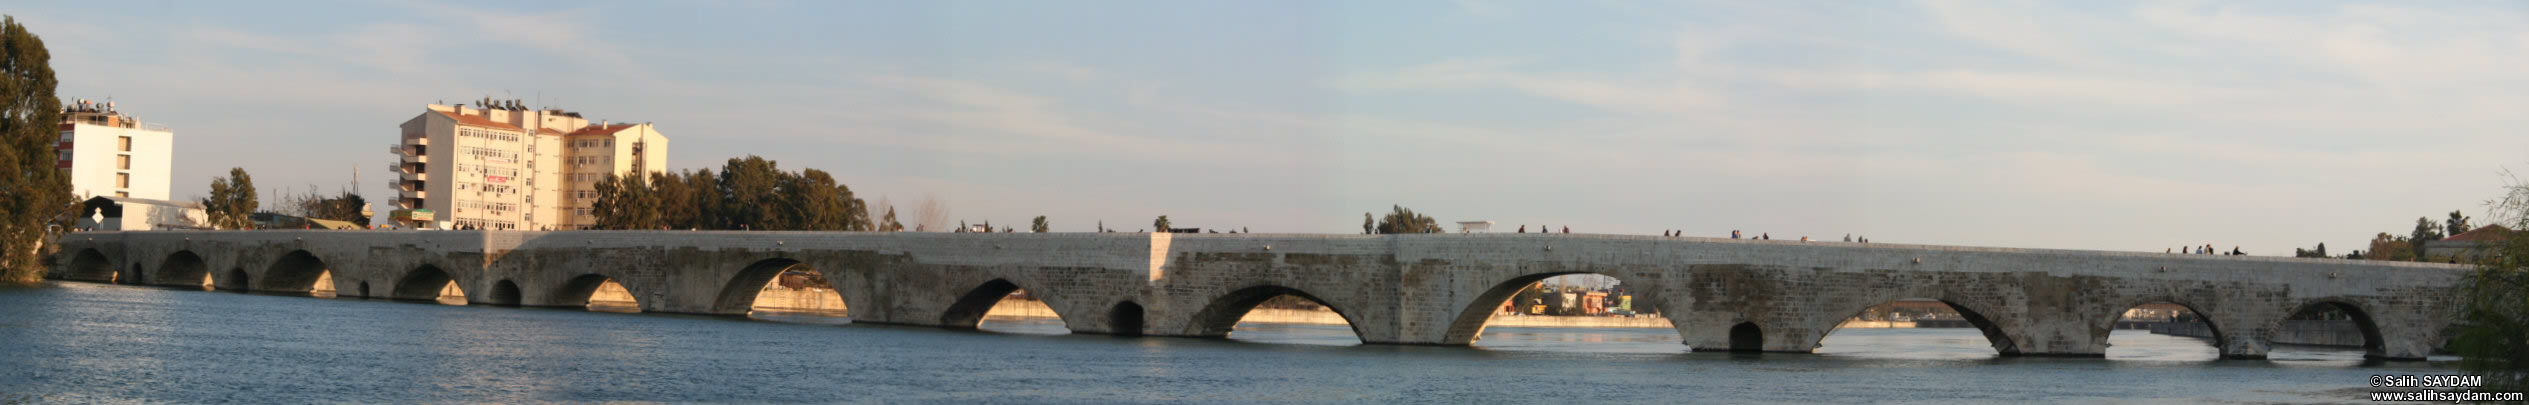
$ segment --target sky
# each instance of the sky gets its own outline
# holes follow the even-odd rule
[[[1446,221],[1492,220],[1501,233],[1539,224],[1576,233],[1726,235],[1733,229],[1785,239],[1869,236],[1874,242],[2138,251],[2207,244],[2271,256],[2324,242],[2337,255],[2456,209],[2490,223],[2485,201],[2502,196],[2506,170],[2529,172],[2529,3],[2502,1],[2397,2],[2249,1],[2038,2],[1160,1],[1043,2],[749,1],[679,2],[34,2],[0,7],[46,41],[64,98],[114,99],[126,113],[176,128],[175,197],[203,196],[212,177],[241,166],[267,191],[344,188],[358,167],[364,194],[385,202],[398,125],[433,103],[507,97],[618,122],[652,122],[671,139],[670,165],[703,169],[746,154],[830,172],[869,202],[891,201],[908,220],[915,201],[937,197],[957,220],[1018,226],[1041,214],[1059,231],[1146,229],[1161,214],[1178,226],[1280,233],[1358,233],[1361,214],[1401,205]]]

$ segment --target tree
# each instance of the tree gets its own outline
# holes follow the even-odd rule
[[[210,195],[200,202],[214,228],[223,229],[249,229],[252,225],[251,215],[259,208],[256,192],[250,175],[241,168],[233,168],[227,178],[213,178]]]
[[[2529,388],[2529,238],[2513,237],[2500,242],[2479,266],[2463,279],[2458,289],[2461,296],[2459,319],[2448,348],[2463,357],[2462,368],[2484,378],[2480,390],[2491,392],[2518,392]],[[2512,177],[2508,193],[2502,198],[2489,203],[2502,222],[2510,223],[2514,229],[2529,229],[2529,184]]]
[[[2424,260],[2421,254],[2428,243],[2442,239],[2444,234],[2442,233],[2441,224],[2434,221],[2427,217],[2419,217],[2416,226],[2407,239],[2408,245],[2414,252],[2413,256],[2408,260]]]
[[[1038,233],[1042,233],[1049,232],[1050,228],[1047,217],[1041,215],[1035,217],[1032,222],[1031,231]]]
[[[609,174],[594,185],[597,198],[592,204],[591,211],[597,229],[628,230],[656,229],[661,226],[660,203],[659,196],[642,175],[620,176]]]
[[[49,53],[41,39],[10,17],[0,17],[0,283],[35,283],[46,272],[38,252],[65,227],[49,227],[74,209],[75,200],[67,179],[56,167],[62,108],[55,94],[57,82],[49,65]]]
[[[2407,237],[2391,235],[2385,232],[2380,232],[2372,240],[2365,256],[2369,260],[2414,261],[2414,253],[2410,242]]]
[[[1376,227],[1377,233],[1384,234],[1423,233],[1439,233],[1443,231],[1435,219],[1426,215],[1420,215],[1409,209],[1398,206],[1392,206],[1392,212],[1380,220]]]
[[[1171,223],[1166,215],[1161,215],[1154,221],[1153,225],[1156,232],[1163,233],[1170,232],[1171,227]]]
[[[1365,212],[1362,226],[1364,234],[1375,234],[1375,222],[1371,213]]]
[[[788,208],[776,203],[781,199],[778,190],[784,179],[775,162],[751,155],[746,157],[728,159],[716,181],[716,187],[720,197],[720,229],[750,229],[755,230],[788,229],[787,218],[782,211]]]
[[[683,182],[691,194],[691,204],[696,212],[690,229],[736,229],[726,225],[721,208],[723,204],[722,193],[717,185],[717,177],[710,169],[699,169],[688,173]]]
[[[2451,236],[2455,236],[2473,229],[2469,222],[2471,218],[2464,215],[2462,210],[2455,210],[2449,213],[2449,218],[2445,220],[2444,233],[2444,238]]]
[[[657,202],[658,212],[657,225],[671,229],[698,229],[703,227],[698,222],[699,208],[696,204],[692,186],[686,182],[687,174],[665,172],[648,174],[650,188]]]
[[[886,211],[881,231],[888,232],[902,232],[905,228],[898,220],[897,216],[893,207],[889,206]]]
[[[949,208],[946,202],[933,195],[927,195],[915,206],[914,213],[916,231],[933,232],[938,231],[947,226],[949,215]]]
[[[771,230],[849,230],[854,226],[851,200],[848,189],[838,185],[828,173],[815,169],[805,169],[799,175],[778,174],[778,199],[782,208],[777,214],[785,220],[769,222],[764,229]]]

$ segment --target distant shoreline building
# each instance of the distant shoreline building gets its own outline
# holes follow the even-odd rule
[[[391,166],[398,175],[392,186],[398,192],[392,216],[400,227],[441,229],[550,230],[586,229],[596,223],[590,209],[596,198],[595,184],[610,175],[664,173],[668,140],[650,123],[589,122],[578,113],[556,109],[528,109],[516,100],[485,100],[472,106],[430,104],[423,113],[401,124],[399,140],[391,150],[400,160]]]
[[[83,200],[95,197],[112,197],[163,200],[169,199],[173,141],[173,130],[163,125],[142,122],[117,110],[113,102],[97,103],[91,100],[79,99],[64,106],[58,150],[57,167],[69,178],[72,193]]]

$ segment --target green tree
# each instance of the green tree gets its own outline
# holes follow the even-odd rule
[[[856,196],[854,192],[846,185],[838,183],[833,187],[833,191],[844,204],[841,220],[844,224],[841,230],[854,231],[868,231],[874,229],[874,223],[869,215],[867,203]]]
[[[1050,226],[1046,216],[1040,216],[1035,217],[1032,222],[1031,231],[1038,233],[1042,233],[1049,232]]]
[[[1154,221],[1153,225],[1155,229],[1154,232],[1164,233],[1169,232],[1171,224],[1167,216],[1165,215],[1161,215]]]
[[[2462,298],[2459,310],[2459,319],[2448,349],[2463,357],[2462,367],[2472,374],[2483,376],[2485,385],[2479,391],[2498,392],[2518,392],[2529,388],[2529,237],[2514,236],[2498,243],[2476,269],[2463,279],[2459,288]],[[2506,196],[2491,203],[2495,212],[2516,229],[2529,229],[2529,184],[2514,178]]]
[[[660,199],[643,175],[621,176],[609,174],[594,185],[597,198],[592,204],[591,209],[596,228],[618,230],[637,230],[656,229],[661,226]]]
[[[2419,217],[2414,228],[2407,239],[2408,244],[2413,252],[2413,257],[2408,260],[2426,260],[2423,254],[2427,243],[2443,239],[2443,234],[2440,223],[2433,221],[2427,217]]]
[[[1392,207],[1392,212],[1380,220],[1376,227],[1377,233],[1384,234],[1427,233],[1439,233],[1443,231],[1435,219],[1426,215],[1418,214],[1409,209],[1397,205]]]
[[[783,175],[773,162],[751,155],[744,158],[732,158],[728,160],[718,178],[716,187],[720,198],[718,213],[719,229],[751,229],[755,230],[784,229],[786,224],[778,223],[786,220],[778,210],[785,208],[775,202],[781,198],[778,194]]]
[[[1362,227],[1364,234],[1375,234],[1375,222],[1371,213],[1365,212]]]
[[[725,215],[721,209],[723,205],[723,197],[718,185],[717,177],[710,169],[699,169],[688,173],[683,182],[691,194],[691,206],[696,210],[691,229],[736,229],[727,225],[728,221],[724,219]]]
[[[250,229],[253,223],[251,217],[259,208],[256,191],[250,175],[241,168],[233,168],[227,178],[214,178],[211,185],[210,196],[203,199],[201,203],[213,227],[220,229]]]
[[[658,209],[658,225],[673,229],[694,229],[702,227],[697,223],[698,208],[694,200],[694,191],[686,181],[686,175],[678,173],[659,172],[648,175],[650,186],[657,201]]]
[[[2455,210],[2449,213],[2449,218],[2445,220],[2443,231],[2444,231],[2445,238],[2449,236],[2455,236],[2473,229],[2469,222],[2471,218],[2464,215],[2462,210]]]
[[[797,175],[780,174],[779,205],[784,208],[780,214],[788,219],[765,227],[769,230],[849,230],[853,226],[849,191],[837,184],[830,174],[821,170],[807,169]]]
[[[0,174],[0,220],[0,283],[31,283],[39,281],[45,270],[39,252],[63,227],[50,227],[66,214],[72,212],[75,200],[67,180],[56,167],[62,108],[55,94],[56,79],[49,65],[49,54],[42,40],[10,17],[0,17]]]
[[[880,230],[886,232],[900,232],[904,230],[904,226],[898,220],[897,216],[893,207],[889,206],[886,210],[883,220],[884,222]]]

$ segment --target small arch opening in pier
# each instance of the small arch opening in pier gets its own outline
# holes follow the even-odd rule
[[[485,302],[491,305],[511,307],[519,306],[522,301],[522,294],[516,283],[510,280],[500,280],[493,285],[487,293]],[[367,284],[363,283],[364,291]]]
[[[1117,304],[1109,311],[1108,324],[1111,334],[1119,336],[1142,336],[1145,332],[1145,309],[1140,305],[1130,301],[1125,301]]]
[[[1821,339],[1815,353],[1830,355],[1881,358],[1935,359],[1968,359],[1991,358],[2016,352],[2007,336],[1996,326],[1976,311],[1943,300],[1912,298],[1894,300],[1869,307],[1837,323],[1829,333]]]
[[[315,294],[320,285],[326,288],[326,296],[331,296],[331,283],[320,283],[320,280],[330,281],[330,268],[327,263],[305,250],[296,250],[285,255],[270,265],[261,280],[256,280],[257,284],[252,284],[257,291],[284,293],[304,293]]]
[[[1752,322],[1742,322],[1732,327],[1729,336],[1729,352],[1762,352],[1764,348],[1764,336],[1760,326]]]
[[[1674,324],[1660,315],[1649,296],[1637,296],[1635,289],[1612,276],[1592,273],[1551,273],[1514,278],[1489,289],[1477,296],[1452,324],[1445,343],[1463,343],[1490,350],[1647,353],[1684,353],[1690,350]]]
[[[590,311],[604,312],[637,313],[641,310],[636,298],[628,289],[608,276],[597,274],[586,274],[574,278],[562,284],[554,293],[554,305],[583,307]]]
[[[2222,334],[2212,323],[2190,307],[2169,301],[2155,301],[2137,305],[2122,312],[2108,329],[2106,358],[2120,360],[2184,361],[2205,361],[2221,359]]]
[[[1069,334],[1069,329],[1058,314],[1042,301],[1014,283],[1004,279],[994,279],[977,286],[959,298],[942,317],[941,326],[953,328],[968,328],[1001,333],[1051,335]]]
[[[457,284],[451,274],[434,265],[423,265],[410,270],[395,283],[389,298],[402,301],[433,302],[445,305],[466,305],[469,301],[461,286]]]
[[[746,297],[749,318],[782,322],[833,324],[847,324],[851,321],[849,309],[840,293],[823,271],[805,263],[787,259],[771,259],[756,263],[741,273],[731,287],[733,293],[740,287],[754,287],[753,294]]]
[[[199,255],[189,251],[179,251],[169,255],[162,260],[155,277],[148,279],[148,284],[178,287],[201,287],[207,289],[210,285],[210,273],[206,263]]]
[[[2365,359],[2385,357],[2384,341],[2378,328],[2367,311],[2353,304],[2329,300],[2305,304],[2274,326],[2276,330],[2265,339],[2269,346],[2268,360],[2293,364],[2318,365],[2358,365]]]
[[[252,283],[251,276],[244,268],[234,268],[227,272],[226,280],[212,280],[213,285],[216,290],[243,292],[247,292],[251,290]]]
[[[81,250],[74,254],[66,273],[58,278],[69,280],[113,283],[118,275],[111,261],[106,256],[96,249],[91,248]]]
[[[1188,334],[1195,336],[1213,336],[1248,342],[1325,345],[1358,345],[1362,342],[1352,320],[1341,309],[1301,290],[1277,286],[1257,286],[1231,292],[1215,299],[1194,315]]]

